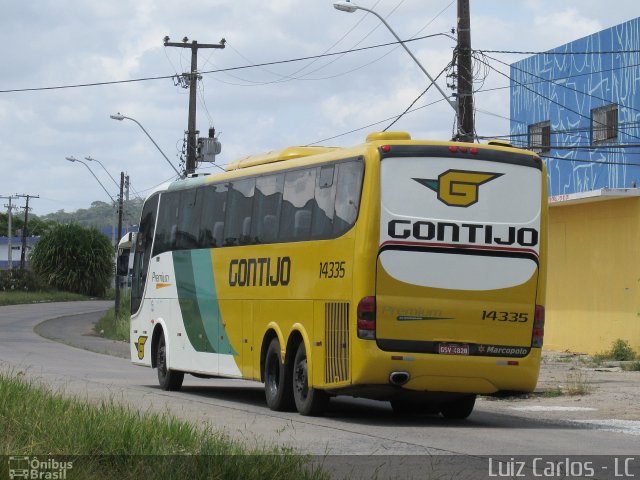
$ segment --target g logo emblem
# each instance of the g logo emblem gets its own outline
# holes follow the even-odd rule
[[[479,190],[479,186],[503,175],[504,174],[498,173],[452,170],[448,170],[440,175],[437,180],[433,179],[424,179],[414,178],[412,179],[429,188],[437,193],[437,198],[446,205],[456,207],[468,207],[478,202]]]

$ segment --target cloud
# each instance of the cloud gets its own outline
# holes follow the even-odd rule
[[[537,36],[544,39],[546,45],[543,49],[551,48],[597,32],[604,28],[598,20],[592,17],[586,17],[579,12],[577,8],[567,8],[563,10],[534,15],[533,24]]]

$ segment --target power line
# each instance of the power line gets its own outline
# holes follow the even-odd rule
[[[552,135],[577,134],[591,131],[591,127],[577,127],[579,128],[565,129],[551,130],[550,133]],[[487,136],[479,137],[482,138],[504,138],[527,137],[527,139],[529,135],[527,131],[527,133],[512,134],[503,135]],[[636,126],[640,125],[640,121],[632,121],[628,122],[623,122],[619,123],[618,128],[619,130],[623,128],[632,128]],[[491,112],[482,111],[483,113],[487,113],[491,114]],[[518,122],[521,123],[526,123],[524,122]],[[492,114],[497,116],[497,114]],[[506,119],[506,117],[501,117]]]
[[[422,40],[439,36],[448,36],[448,34],[438,33],[405,40],[401,42],[396,41],[337,52],[315,55],[262,63],[232,67],[222,68],[213,70],[198,72],[200,74],[205,74],[222,73],[231,71],[275,65],[291,63],[319,58],[341,55],[347,53],[352,53],[404,43]],[[5,93],[17,93],[39,91],[45,91],[78,88],[112,85],[132,83],[148,81],[169,79],[174,78],[174,75],[163,75],[131,79],[83,83],[43,87],[39,87],[8,89],[0,90],[0,94]]]
[[[301,79],[301,77],[295,77],[295,75],[301,72],[317,62],[321,57],[313,59],[313,60],[292,73],[288,75],[283,75],[264,68],[260,68],[273,76],[281,77],[277,80],[265,82],[255,82],[233,75],[229,75],[234,78],[243,81],[257,85],[263,85]],[[326,54],[343,40],[364,21],[366,17],[361,16],[359,20],[339,39],[321,53]],[[253,61],[248,58],[236,49],[229,45],[232,50],[246,61],[253,63]],[[379,24],[375,27],[351,48],[353,48],[358,45],[379,27]],[[326,67],[337,60],[336,58],[330,62],[309,73],[313,73],[321,69]],[[390,12],[389,16],[405,1],[403,0]],[[372,8],[373,8],[382,0],[377,0]],[[247,86],[245,85],[237,85],[240,86]]]
[[[507,54],[537,55],[599,55],[627,53],[640,53],[640,49],[603,51],[588,51],[566,52],[542,51],[519,51],[499,50],[477,49],[472,49],[472,52],[488,53]]]
[[[640,163],[623,162],[609,161],[587,160],[578,159],[566,157],[561,157],[542,154],[538,154],[542,157],[546,159],[552,159],[564,161],[568,161],[580,163],[585,163],[605,165],[631,166],[639,166],[640,168]]]
[[[602,97],[579,90],[562,83],[558,83],[554,80],[548,80],[541,76],[526,70],[508,64],[488,55],[484,55],[488,58],[509,67],[521,72],[525,74],[541,80],[577,93],[587,96],[613,104],[636,111],[640,111],[640,110],[630,106],[626,106]],[[573,76],[568,77],[573,79]]]
[[[556,77],[552,79],[545,79],[540,81],[523,83],[525,85],[534,85],[542,83],[554,82],[559,80],[563,80],[600,73],[604,73],[608,72],[621,70],[640,66],[640,64],[632,64],[628,65],[611,68],[600,70],[595,70],[588,72],[572,75],[561,77]],[[503,86],[477,90],[475,93],[483,93],[501,90],[509,89],[511,86]]]
[[[353,133],[364,130],[373,126],[375,126],[393,119],[399,115],[394,115],[392,116],[373,123],[339,134],[319,140],[309,143],[308,143],[303,146],[311,146],[315,145],[347,135]],[[437,100],[408,111],[407,111],[402,114],[411,113],[444,101],[446,99],[442,98]]]
[[[514,83],[520,86],[534,94],[539,96],[546,100],[563,108],[566,110],[586,119],[590,120],[593,123],[597,123],[606,128],[606,124],[602,122],[598,122],[590,117],[587,116],[561,103],[538,92],[532,89],[527,87],[527,85],[518,81],[514,79],[508,75],[500,71],[491,65],[487,62],[480,60],[481,62],[485,63],[493,70],[497,73],[505,77]],[[640,137],[630,134],[626,134],[630,137],[635,138],[640,140]]]
[[[434,79],[412,102],[404,111],[404,112],[397,116],[388,126],[383,129],[385,132],[405,115],[421,97],[425,95],[429,89],[433,86],[438,79],[452,64],[451,62],[446,66],[442,70]]]

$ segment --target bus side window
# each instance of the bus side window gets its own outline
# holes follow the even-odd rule
[[[153,253],[153,257],[161,253],[175,249],[178,229],[177,223],[180,204],[180,191],[175,191],[162,193],[160,200],[161,206],[157,224]]]
[[[136,238],[132,279],[131,302],[131,314],[136,313],[140,306],[144,290],[144,286],[146,281],[148,266],[151,255],[151,251],[159,196],[155,195],[147,200],[144,205],[138,234]]]
[[[358,215],[364,166],[362,161],[352,161],[339,164],[338,166],[336,200],[335,201],[335,216],[333,228],[333,235],[336,237],[341,235],[351,228],[354,224]]]
[[[309,239],[311,228],[311,217],[314,203],[316,168],[311,169],[297,170],[286,172],[283,198],[282,213],[280,223],[279,239],[282,241],[296,241]]]
[[[254,205],[252,218],[254,219],[251,226],[251,236],[258,243],[271,243],[277,241],[281,209],[285,175],[281,173],[257,178],[254,200]]]
[[[331,238],[333,230],[334,212],[336,189],[336,181],[335,177],[338,169],[333,165],[318,167],[318,173],[315,188],[315,198],[311,234],[312,238]]]
[[[228,196],[228,206],[225,217],[224,240],[224,245],[241,245],[254,243],[250,237],[251,225],[251,218],[253,206],[253,200],[256,178],[250,178],[232,182],[229,189]]]
[[[224,235],[224,227],[225,211],[227,196],[227,186],[224,184],[217,184],[204,187],[200,189],[199,195],[202,199],[200,238],[199,243],[202,248],[206,248],[219,247],[223,245]]]
[[[188,249],[199,248],[199,236],[200,218],[202,206],[202,200],[196,189],[183,190],[180,195],[179,208],[179,213],[177,221],[177,225],[175,249]]]

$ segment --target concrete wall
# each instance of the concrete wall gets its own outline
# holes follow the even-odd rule
[[[640,265],[638,252],[640,244],[640,198],[616,199],[570,205],[557,204],[549,208],[549,248],[548,287],[546,313],[545,348],[556,350],[567,350],[592,354],[608,350],[614,340],[620,338],[628,341],[636,351],[640,353]]]

